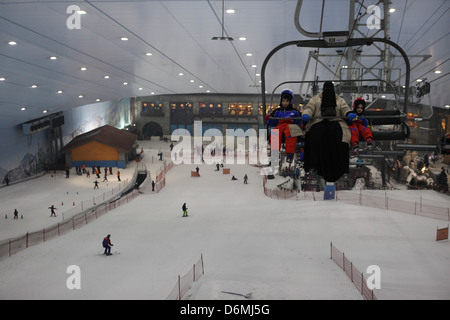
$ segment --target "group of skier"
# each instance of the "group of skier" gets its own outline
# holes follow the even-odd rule
[[[280,147],[283,135],[285,139],[286,162],[292,164],[298,137],[304,136],[304,167],[306,171],[313,169],[328,183],[333,184],[345,173],[349,173],[349,148],[357,149],[361,135],[366,142],[368,147],[372,147],[373,141],[373,135],[363,114],[367,104],[363,98],[356,98],[351,109],[347,104],[344,99],[335,94],[333,82],[324,82],[323,91],[312,98],[301,112],[295,108],[292,103],[294,95],[290,89],[282,90],[279,107],[266,116],[265,120],[267,125],[271,128],[270,133],[278,136]]]

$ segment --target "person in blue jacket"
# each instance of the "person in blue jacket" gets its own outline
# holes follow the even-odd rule
[[[266,122],[271,128],[278,129],[279,143],[280,147],[281,146],[283,134],[285,138],[286,162],[292,163],[297,141],[297,136],[292,136],[291,132],[292,126],[301,126],[301,114],[297,109],[293,107],[292,103],[294,96],[293,92],[289,89],[286,89],[281,92],[280,104],[279,107],[266,117]],[[274,134],[275,131],[271,130],[271,134]]]

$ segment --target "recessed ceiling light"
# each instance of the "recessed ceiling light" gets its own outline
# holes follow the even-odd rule
[[[37,88],[37,85],[32,85],[31,88]]]
[[[126,37],[122,37],[121,40],[123,41],[127,41],[130,40]]]
[[[415,80],[418,82],[422,82],[423,80],[419,78],[420,79]]]
[[[128,85],[128,83],[127,82],[123,82],[123,85]]]
[[[20,111],[21,110],[22,111],[26,110],[26,107],[21,107]]]
[[[57,92],[58,94],[62,94],[64,92],[62,90],[58,90]]]
[[[97,97],[96,102],[102,101],[98,98]]]
[[[4,77],[0,77],[0,81],[5,81],[6,79]]]
[[[394,8],[390,8],[389,11],[391,13],[395,12],[397,10]]]
[[[247,40],[246,37],[239,37],[240,42],[241,41],[243,41]]]
[[[12,46],[16,45],[17,43],[14,41],[9,41],[8,44]]]
[[[81,71],[85,71],[88,69],[85,67],[81,67],[80,69]]]
[[[48,59],[53,60],[57,60],[57,57],[56,56],[52,56]]]
[[[185,75],[184,74],[180,72],[178,75],[181,76]]]
[[[437,70],[433,73],[438,74],[439,74],[443,71]]]
[[[48,112],[48,110],[43,110],[43,112],[44,114]]]
[[[209,93],[212,91],[208,90],[205,92]]]
[[[191,83],[195,82],[192,78],[190,81]]]
[[[83,98],[84,96],[83,95],[79,95],[78,98]]]
[[[257,65],[254,64],[250,66],[253,68],[257,68]]]
[[[83,15],[88,13],[84,10],[78,10],[77,13]]]
[[[228,9],[227,8],[226,13],[232,14],[235,13],[235,10],[233,9]]]
[[[110,78],[107,74],[106,76],[105,74],[104,79],[109,79]]]
[[[141,87],[139,88],[137,89],[141,91],[144,89]]]
[[[152,53],[148,52],[145,54],[148,56],[152,56]]]
[[[254,54],[250,53],[246,53],[246,56],[252,56]]]
[[[151,95],[154,95],[155,93],[156,92],[151,92]]]
[[[445,108],[450,108],[450,105],[445,105]]]

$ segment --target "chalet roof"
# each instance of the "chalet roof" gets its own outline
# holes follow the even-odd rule
[[[117,149],[119,153],[126,153],[130,152],[134,145],[138,136],[125,130],[118,129],[109,125],[103,126],[85,133],[77,136],[71,141],[63,148],[62,147],[61,152],[67,152],[73,149],[86,144],[94,141]]]

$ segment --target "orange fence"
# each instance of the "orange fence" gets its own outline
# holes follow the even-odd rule
[[[331,250],[331,258],[340,268],[344,270],[344,271],[361,294],[365,300],[377,300],[374,294],[373,290],[369,289],[362,273],[354,266],[352,262],[348,260],[348,259],[343,252],[340,252],[332,243],[330,244]]]
[[[166,300],[181,300],[184,295],[189,289],[192,283],[198,280],[204,273],[203,255],[202,254],[200,258],[187,273],[183,276],[178,275],[178,279],[177,282],[172,290]]]

